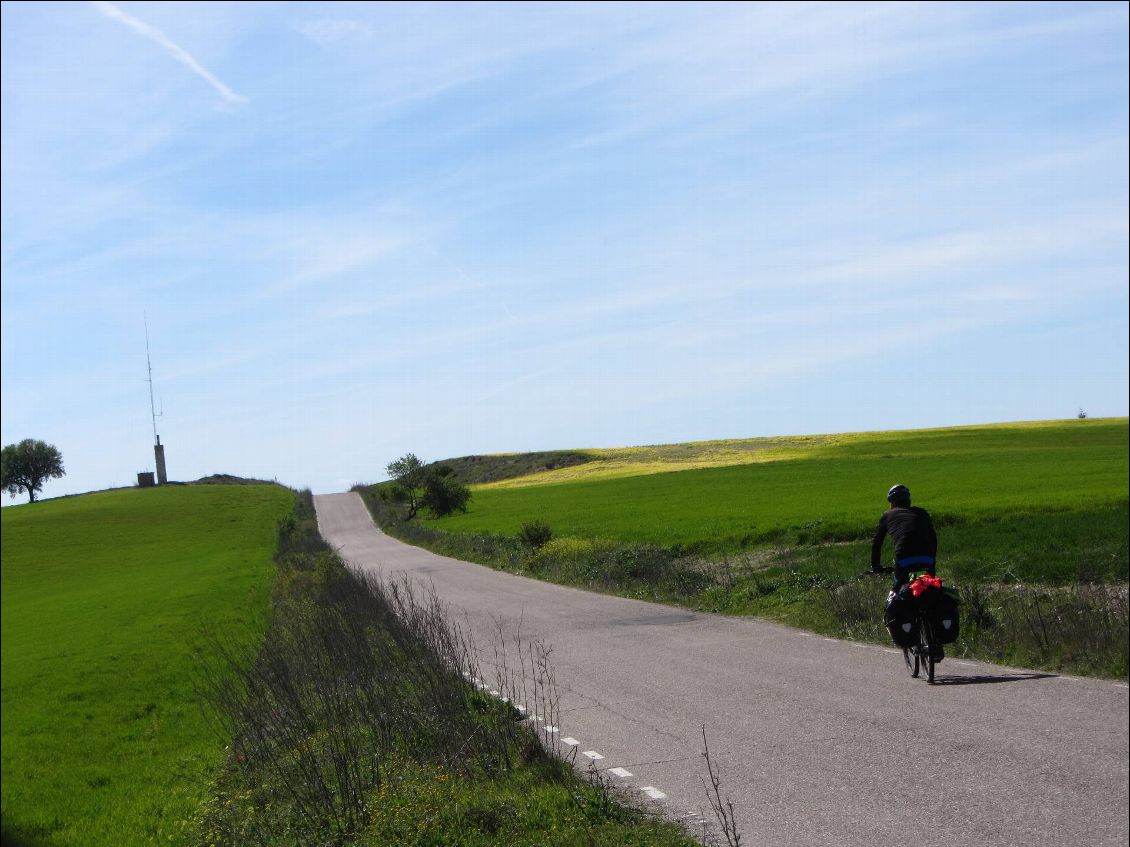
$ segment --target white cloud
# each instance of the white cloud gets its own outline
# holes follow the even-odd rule
[[[343,44],[354,44],[366,42],[373,37],[373,27],[365,21],[353,19],[319,19],[301,22],[294,27],[302,34],[325,49]]]
[[[294,290],[371,266],[390,254],[403,243],[397,235],[369,232],[346,234],[323,233],[314,236],[300,237],[285,247],[294,258],[295,270],[279,284],[267,287],[263,293],[271,295]]]
[[[916,276],[978,263],[981,267],[1005,260],[1019,261],[1057,256],[1081,249],[1115,245],[1126,240],[1128,227],[1125,221],[1105,211],[1057,220],[1045,220],[1026,226],[987,227],[982,229],[936,235],[869,250],[863,256],[847,258],[814,271],[806,281],[819,283],[848,281],[867,282],[899,278],[908,283]]]
[[[205,68],[189,53],[171,40],[157,28],[127,14],[106,0],[92,0],[92,4],[100,13],[109,18],[117,20],[136,32],[160,45],[175,59],[188,67],[212,86],[223,98],[227,103],[235,105],[246,103],[247,99],[234,91]]]

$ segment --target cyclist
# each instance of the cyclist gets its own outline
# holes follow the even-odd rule
[[[924,571],[934,576],[937,547],[937,539],[932,520],[926,510],[911,505],[911,492],[905,485],[897,484],[888,490],[887,499],[891,508],[883,514],[874,533],[871,558],[872,572],[882,572],[880,563],[882,547],[887,534],[891,536],[895,549],[895,590],[907,582],[910,570]]]

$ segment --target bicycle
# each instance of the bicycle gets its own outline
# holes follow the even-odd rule
[[[936,663],[940,661],[938,654],[942,648],[933,630],[933,619],[927,608],[928,599],[919,600],[914,598],[913,605],[918,635],[917,644],[902,647],[904,660],[911,677],[917,678],[925,671],[928,684],[934,684]],[[884,567],[879,569],[866,571],[865,574],[894,573],[894,567]],[[914,582],[912,577],[908,582]],[[914,573],[907,575],[913,577]]]

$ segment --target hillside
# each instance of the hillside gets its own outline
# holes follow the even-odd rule
[[[670,472],[851,455],[889,459],[907,455],[926,455],[934,452],[960,450],[962,444],[977,441],[981,446],[1008,448],[1010,440],[1018,445],[1037,445],[1082,430],[1106,429],[1108,425],[1125,424],[1125,419],[1076,420],[1029,422],[914,430],[735,439],[615,448],[594,448],[526,453],[463,456],[434,463],[451,467],[463,483],[488,488],[516,488],[588,480],[640,476]]]
[[[576,466],[592,461],[596,458],[591,451],[544,451],[518,454],[490,454],[465,456],[441,460],[432,464],[445,466],[451,469],[455,477],[467,485],[489,484],[519,478],[523,479],[542,474]]]
[[[1079,420],[784,439],[702,443],[593,453],[604,456],[589,463],[476,487],[470,511],[431,524],[446,531],[516,533],[527,520],[546,520],[557,534],[728,550],[784,541],[847,540],[866,536],[883,507],[886,488],[897,481],[910,485],[916,499],[944,521],[980,521],[1028,511],[1068,511],[1127,502],[1127,419]]]
[[[6,508],[2,511],[2,778],[0,782],[4,835],[47,845],[120,845],[179,842],[182,823],[200,802],[206,782],[223,757],[224,741],[203,715],[195,687],[201,662],[209,657],[208,631],[230,643],[255,642],[265,626],[278,522],[291,508],[293,493],[274,485],[202,485],[118,490]]]

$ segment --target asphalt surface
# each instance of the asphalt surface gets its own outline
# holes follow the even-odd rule
[[[559,705],[555,711],[535,697],[529,709],[547,713],[542,733],[579,764],[599,767],[606,777],[701,835],[703,818],[713,821],[704,786],[703,727],[745,845],[799,845],[1126,845],[1128,841],[1128,690],[1125,684],[1045,674],[947,658],[938,668],[936,686],[908,677],[900,652],[877,646],[832,640],[762,621],[710,615],[553,585],[432,554],[389,538],[375,527],[356,493],[315,497],[321,533],[355,567],[393,577],[403,574],[432,587],[474,638],[483,660],[482,677],[491,688],[500,633],[514,669],[514,643],[548,645]]]

